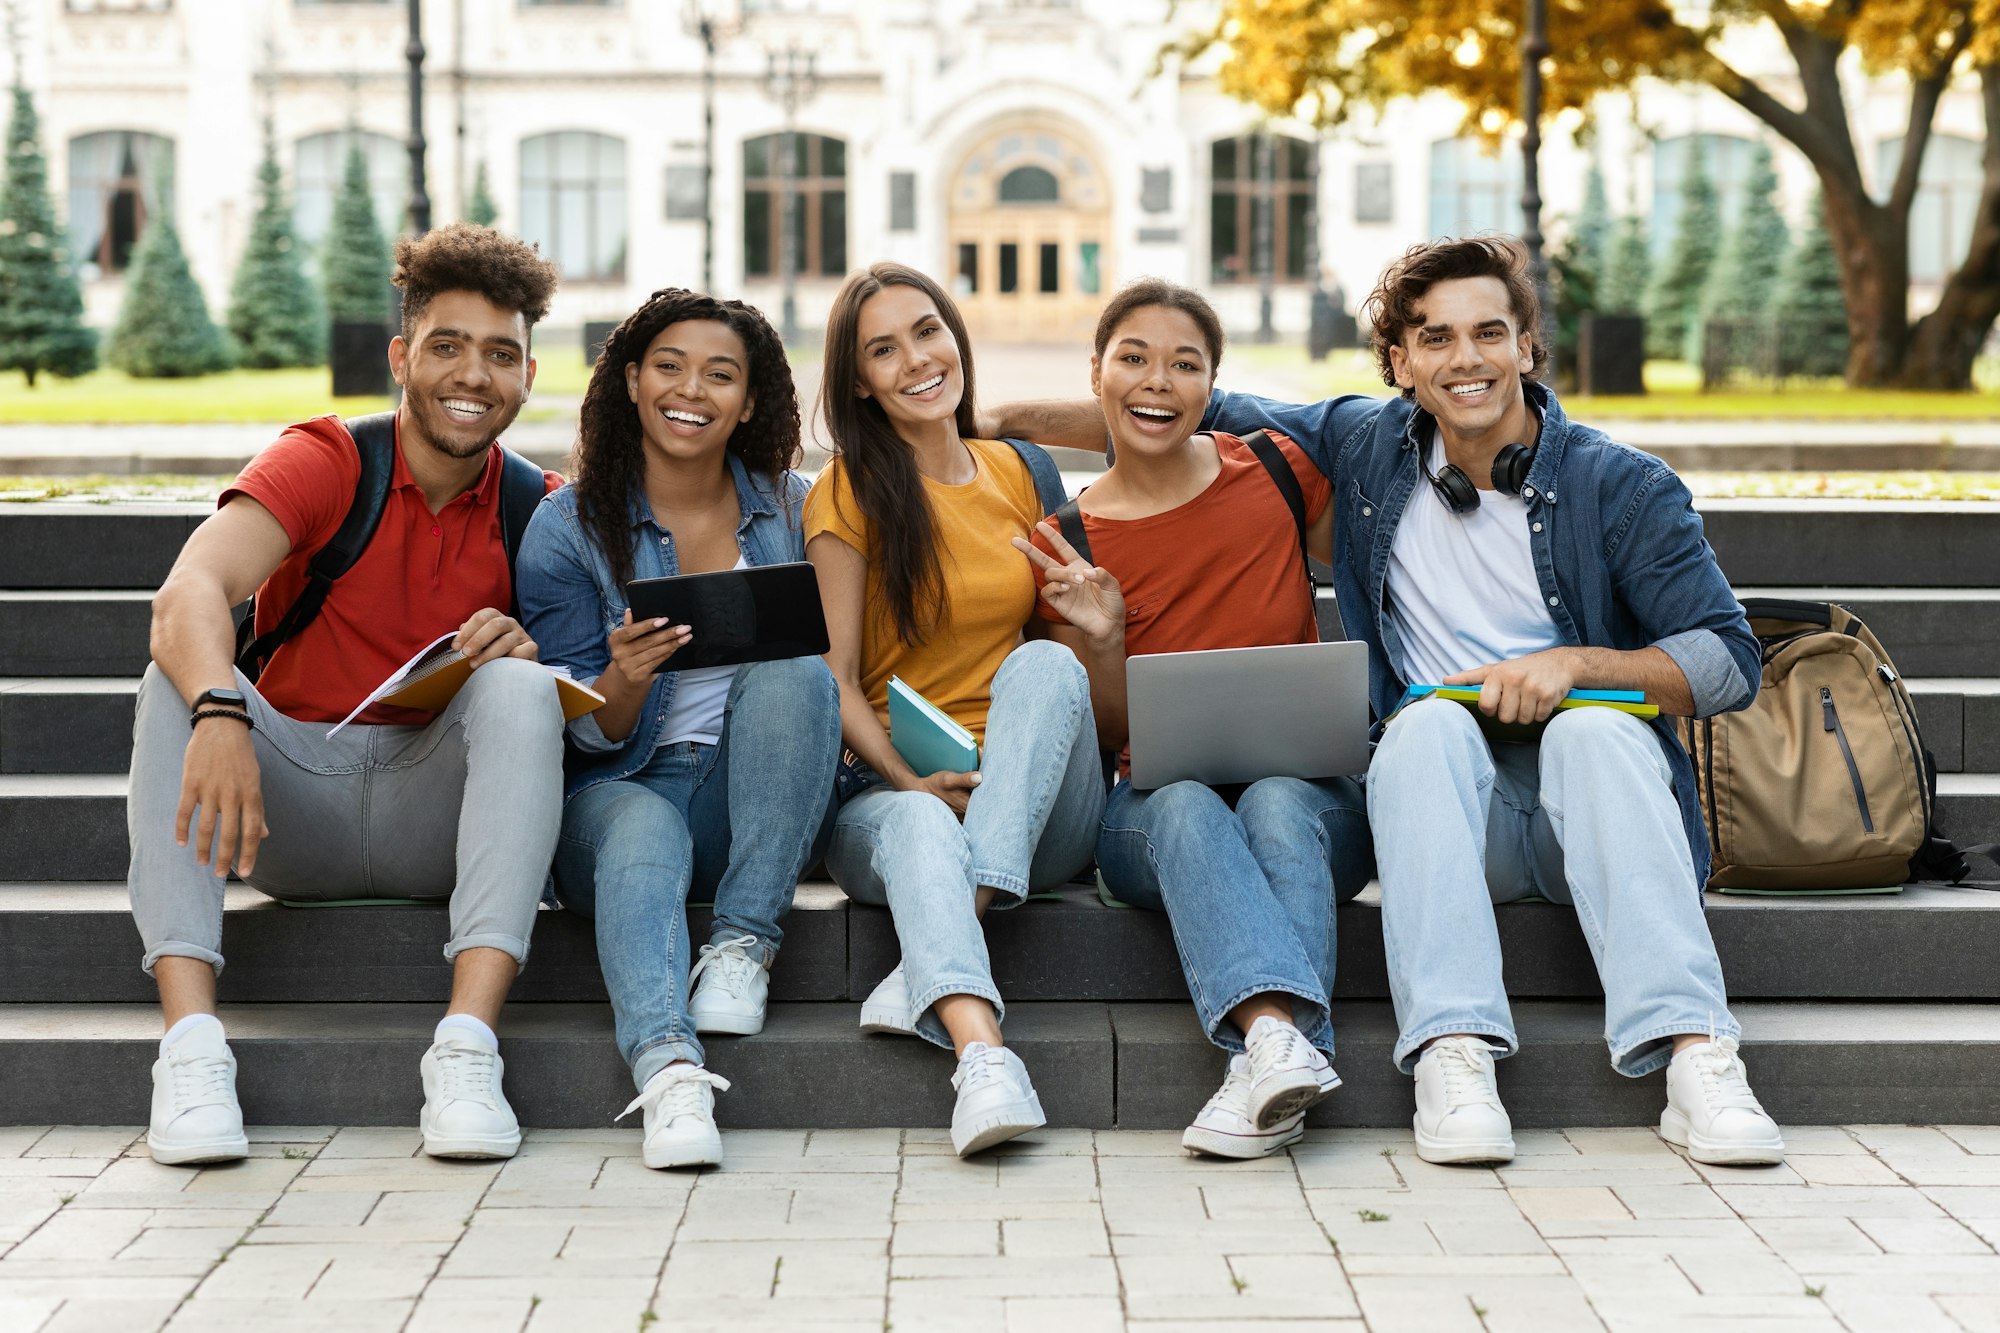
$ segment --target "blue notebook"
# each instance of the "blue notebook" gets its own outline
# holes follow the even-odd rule
[[[939,772],[969,772],[979,769],[979,749],[971,733],[894,675],[888,685],[889,734],[894,747],[920,778]]]

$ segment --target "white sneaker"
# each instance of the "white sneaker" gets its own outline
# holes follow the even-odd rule
[[[747,934],[716,944],[703,945],[689,978],[694,990],[689,1002],[689,1012],[698,1033],[753,1035],[760,1032],[764,1023],[769,985],[769,971],[758,956],[762,946],[757,938]]]
[[[653,1169],[719,1165],[722,1160],[722,1143],[713,1112],[715,1091],[729,1089],[729,1081],[699,1066],[678,1063],[661,1070],[649,1079],[644,1089],[615,1119],[620,1120],[643,1106],[643,1165]]]
[[[1252,1159],[1273,1155],[1303,1137],[1304,1110],[1284,1118],[1268,1128],[1260,1129],[1250,1115],[1251,1075],[1248,1057],[1232,1054],[1223,1083],[1184,1133],[1183,1146],[1189,1150],[1225,1158]],[[1321,1086],[1326,1092],[1339,1085],[1339,1078],[1322,1056]]]
[[[152,1067],[153,1091],[147,1141],[154,1161],[166,1164],[198,1164],[239,1159],[248,1156],[248,1144],[234,1085],[237,1066],[220,1022],[197,1024],[168,1046]]]
[[[420,1119],[424,1153],[434,1157],[467,1158],[512,1158],[521,1143],[521,1132],[516,1118],[502,1091],[503,1062],[497,1051],[489,1050],[469,1033],[455,1029],[436,1039],[423,1057],[420,1065],[425,1097]]]
[[[1293,1025],[1265,1016],[1256,1020],[1246,1038],[1249,1080],[1248,1116],[1259,1129],[1271,1129],[1283,1120],[1302,1114],[1326,1095],[1333,1084],[1322,1083],[1321,1071],[1332,1074],[1324,1055],[1315,1049]]]
[[[958,1155],[964,1157],[1045,1125],[1046,1118],[1022,1061],[1009,1050],[975,1042],[968,1045],[951,1080],[957,1094],[952,1125],[952,1143]]]
[[[1673,1057],[1667,1068],[1668,1101],[1660,1122],[1660,1135],[1670,1143],[1687,1148],[1694,1161],[1715,1165],[1767,1165],[1782,1162],[1785,1150],[1782,1134],[1750,1089],[1736,1038],[1722,1037],[1686,1049]]]
[[[1496,1093],[1493,1052],[1486,1042],[1476,1037],[1448,1037],[1435,1042],[1422,1053],[1416,1068],[1416,1111],[1413,1121],[1417,1153],[1423,1161],[1437,1163],[1505,1162],[1515,1155],[1510,1120]]]
[[[903,966],[900,962],[874,989],[862,1004],[859,1026],[863,1031],[914,1036],[916,1032],[915,1016],[911,1011],[911,1002]]]

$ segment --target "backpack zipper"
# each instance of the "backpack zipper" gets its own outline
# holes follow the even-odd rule
[[[1861,777],[1848,740],[1837,714],[1830,688],[1822,686],[1819,691],[1823,714],[1823,729],[1835,734],[1848,769],[1854,794],[1857,802],[1864,832],[1874,833],[1874,827],[1868,807]]]
[[[1933,833],[1932,795],[1929,768],[1924,751],[1918,740],[1919,730],[1914,712],[1913,701],[1906,699],[1905,690],[1899,687],[1899,678],[1894,670],[1886,664],[1878,664],[1876,669],[1881,678],[1892,687],[1891,692],[1912,758],[1918,784],[1920,805],[1924,822],[1926,839]]]

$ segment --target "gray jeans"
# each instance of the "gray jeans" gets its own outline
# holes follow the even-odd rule
[[[329,740],[327,722],[300,722],[278,712],[238,673],[251,715],[269,835],[246,882],[276,899],[303,901],[376,898],[449,900],[451,934],[445,957],[469,948],[497,948],[523,961],[557,837],[561,808],[563,723],[552,676],[534,664],[502,658],[479,668],[444,711],[428,726],[352,725]],[[224,883],[195,859],[193,819],[187,848],[176,846],[174,826],[190,732],[186,702],[157,666],[149,666],[138,692],[128,810],[131,856],[128,883],[148,973],[163,954],[204,959],[220,971]]]

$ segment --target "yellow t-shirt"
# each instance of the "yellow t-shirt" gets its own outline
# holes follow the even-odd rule
[[[898,636],[879,582],[868,522],[855,499],[841,459],[836,458],[822,471],[804,503],[805,540],[829,532],[870,561],[860,661],[862,688],[885,728],[888,724],[887,691],[890,676],[898,676],[983,742],[993,679],[1004,658],[1018,645],[1036,600],[1036,584],[1027,558],[1009,544],[1013,536],[1027,537],[1042,516],[1031,474],[1011,446],[998,441],[966,440],[977,471],[972,481],[957,487],[923,479],[934,517],[946,603],[944,618],[915,646],[905,645]]]

